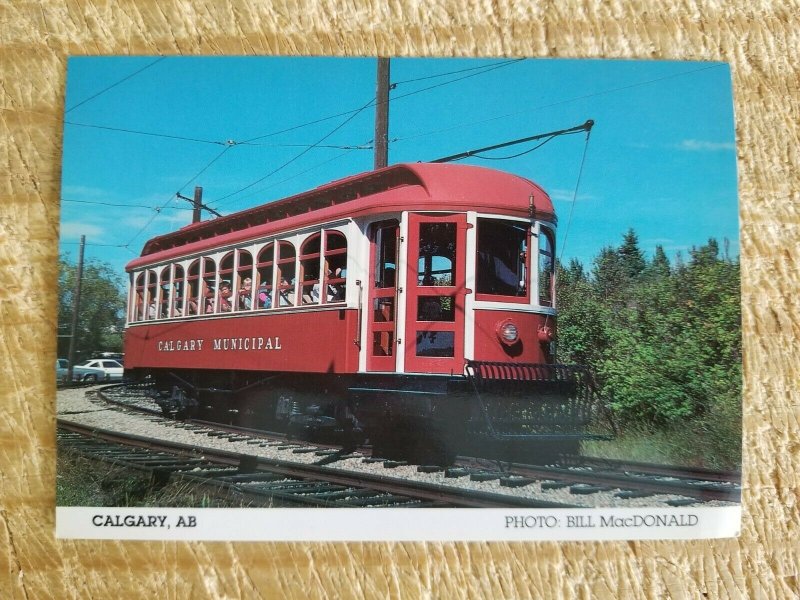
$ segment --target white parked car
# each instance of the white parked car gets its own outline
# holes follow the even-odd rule
[[[119,381],[123,379],[124,367],[118,361],[109,359],[90,359],[83,362],[76,366],[94,368],[102,370],[105,374],[105,381]]]
[[[84,382],[89,383],[102,381],[106,379],[106,373],[101,369],[92,367],[76,366],[73,367],[73,373],[72,377],[74,382]],[[63,383],[67,383],[68,368],[69,364],[67,359],[59,358],[56,363],[56,370],[57,380]]]

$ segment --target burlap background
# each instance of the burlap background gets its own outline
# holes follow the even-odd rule
[[[539,3],[509,0],[369,1],[138,0],[129,2],[108,0],[0,0],[0,232],[0,364],[2,399],[0,406],[0,594],[3,598],[228,597],[631,597],[800,597],[797,464],[800,448],[798,375],[800,234],[798,214],[798,62],[800,58],[800,7],[796,1],[734,3],[670,0],[650,4],[580,0]],[[618,57],[723,60],[732,64],[737,119],[745,350],[745,480],[743,533],[739,539],[703,542],[483,544],[251,544],[64,542],[54,540],[54,422],[55,294],[64,77],[68,54],[277,54]]]

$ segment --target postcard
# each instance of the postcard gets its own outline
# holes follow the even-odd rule
[[[736,155],[730,70],[725,63],[613,60],[139,56],[71,58],[68,62],[62,171],[57,380],[58,441],[56,535],[63,538],[213,540],[607,540],[714,538],[738,535],[741,517],[742,343]]]

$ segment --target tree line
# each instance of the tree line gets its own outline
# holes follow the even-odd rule
[[[559,362],[587,364],[595,371],[600,393],[621,425],[648,430],[678,429],[688,424],[697,432],[729,437],[738,448],[741,431],[742,354],[739,261],[730,257],[726,247],[722,250],[713,238],[700,248],[692,248],[685,259],[679,254],[672,264],[661,246],[657,246],[651,259],[646,259],[632,228],[624,236],[620,246],[601,249],[588,271],[578,260],[559,266],[557,280],[559,316],[557,347]]]
[[[90,358],[98,352],[121,352],[126,299],[124,291],[124,280],[106,263],[91,259],[85,262],[82,275],[81,295],[76,334],[76,359]],[[59,263],[58,325],[58,357],[67,358],[71,332],[73,305],[77,272],[77,265],[71,261],[69,256],[60,256]]]

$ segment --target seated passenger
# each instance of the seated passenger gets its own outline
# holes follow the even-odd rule
[[[271,286],[264,284],[259,286],[257,293],[257,300],[259,308],[271,308],[272,304],[272,293]]]
[[[285,278],[281,278],[281,284],[279,290],[279,307],[288,306],[293,306],[294,304],[293,300],[291,296],[294,286],[294,280],[287,282]]]
[[[252,308],[252,280],[250,277],[246,277],[243,281],[242,288],[238,292],[238,308],[241,310],[248,310]]]
[[[220,285],[220,290],[218,300],[218,312],[230,312],[232,308],[232,305],[230,301],[231,295],[232,297],[231,284],[227,281],[222,281]]]

